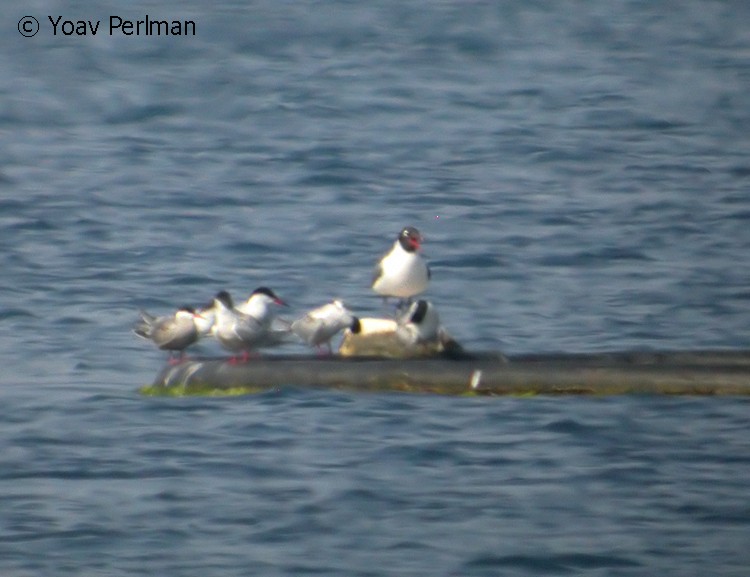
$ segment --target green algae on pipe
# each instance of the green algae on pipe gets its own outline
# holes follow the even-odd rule
[[[287,385],[342,389],[357,391],[402,391],[459,395],[466,394],[645,394],[719,394],[750,395],[750,351],[681,351],[647,352],[636,351],[615,353],[524,355],[507,357],[497,353],[463,354],[456,358],[385,359],[366,357],[343,358],[339,357],[273,356],[252,359],[245,363],[232,364],[226,358],[192,359],[163,369],[152,385],[141,388],[142,394],[171,396],[247,394]]]

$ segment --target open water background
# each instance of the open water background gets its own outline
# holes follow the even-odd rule
[[[3,576],[60,575],[476,576],[485,575],[748,575],[750,533],[748,400],[733,398],[467,398],[312,391],[292,386],[245,398],[149,399],[136,392],[158,372],[165,357],[129,333],[139,307],[163,314],[183,303],[201,304],[222,287],[244,296],[261,283],[271,286],[299,313],[338,295],[360,314],[378,313],[381,303],[368,290],[371,267],[405,223],[422,228],[434,277],[429,294],[454,336],[469,348],[521,352],[693,348],[748,348],[750,341],[750,26],[750,4],[744,1],[464,2],[372,1],[60,2],[38,1],[0,6],[0,530],[0,570]],[[196,37],[109,36],[108,17],[151,18],[195,20]],[[103,21],[96,37],[54,37],[47,16]],[[15,25],[26,14],[37,16],[42,28],[34,39],[20,36]]]

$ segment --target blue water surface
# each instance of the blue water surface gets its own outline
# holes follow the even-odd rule
[[[246,297],[257,285],[269,285],[290,303],[289,317],[339,296],[362,316],[381,313],[381,301],[368,289],[372,266],[406,223],[422,229],[433,278],[428,294],[454,337],[472,350],[588,352],[639,349],[747,349],[750,342],[750,106],[750,3],[733,1],[621,2],[346,1],[78,2],[40,1],[0,6],[0,348],[0,569],[3,575],[316,575],[344,576],[603,575],[746,576],[750,560],[748,401],[743,399],[650,397],[486,399],[309,391],[296,382],[255,396],[226,399],[148,399],[137,393],[162,367],[165,355],[129,332],[140,307],[161,315],[182,304],[204,304],[220,288]],[[109,34],[110,15],[136,21],[144,17],[196,21],[195,37]],[[97,36],[53,35],[49,17],[101,21]],[[31,39],[18,34],[17,23],[25,15],[36,16],[41,30]]]

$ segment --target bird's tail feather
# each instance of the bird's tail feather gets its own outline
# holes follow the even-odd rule
[[[138,336],[145,339],[150,339],[153,328],[153,322],[157,318],[143,310],[139,310],[140,318],[133,327],[133,332]]]

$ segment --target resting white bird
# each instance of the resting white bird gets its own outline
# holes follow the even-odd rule
[[[289,335],[288,327],[278,328],[273,326],[274,315],[269,306],[274,300],[269,298],[261,299],[255,311],[258,317],[244,313],[235,308],[231,297],[227,291],[221,291],[214,297],[214,309],[216,314],[213,332],[222,347],[233,353],[240,353],[243,360],[247,360],[250,352],[260,348],[272,346],[279,344]]]
[[[343,304],[340,300],[336,300],[311,311],[291,324],[291,330],[299,337],[310,346],[318,348],[318,352],[323,352],[324,346],[328,353],[332,354],[331,340],[339,332],[348,328],[355,334],[360,332],[360,323],[358,317],[354,316]]]

